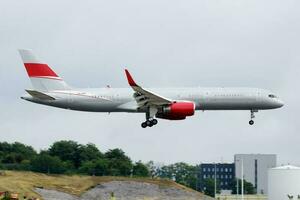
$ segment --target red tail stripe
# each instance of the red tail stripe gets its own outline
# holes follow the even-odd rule
[[[33,63],[24,63],[25,67],[29,77],[39,77],[43,76],[54,77],[58,77],[58,76],[47,64]]]

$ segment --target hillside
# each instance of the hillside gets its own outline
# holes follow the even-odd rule
[[[107,199],[109,193],[114,192],[117,199],[127,199],[128,195],[132,199],[200,199],[198,200],[207,199],[212,199],[172,181],[155,179],[139,178],[111,177],[104,177],[82,176],[76,175],[72,176],[60,175],[49,175],[31,172],[5,171],[0,175],[0,191],[10,191],[19,193],[23,196],[24,195],[32,197],[41,197],[46,200],[55,199],[92,199],[93,195],[97,199]]]

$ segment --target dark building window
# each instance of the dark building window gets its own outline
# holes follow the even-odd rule
[[[205,189],[204,180],[208,178],[216,179],[219,182],[220,190],[230,190],[231,188],[231,183],[234,181],[235,177],[235,167],[234,163],[227,164],[219,163],[216,164],[212,163],[205,163],[207,164],[202,164],[199,166],[198,175],[198,181],[197,188],[202,191],[206,190]]]

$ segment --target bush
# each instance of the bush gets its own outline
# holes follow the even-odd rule
[[[0,142],[0,161],[3,163],[11,163],[9,164],[16,163],[20,163],[24,160],[29,160],[36,155],[37,155],[36,151],[30,146],[27,146],[23,144],[17,142],[10,144],[6,142],[2,142],[1,144]]]
[[[80,145],[77,142],[73,141],[60,141],[53,143],[49,150],[49,153],[51,156],[55,156],[59,158],[60,160],[65,161],[71,161],[74,167],[77,168],[79,167],[80,163],[79,158],[79,154],[78,150]]]
[[[105,157],[108,161],[108,175],[115,176],[127,176],[131,175],[131,171],[133,166],[132,163],[132,162],[128,156],[126,156],[124,152],[120,149],[112,149],[114,150],[109,150],[109,151],[105,153]]]
[[[150,173],[146,165],[144,165],[140,160],[138,163],[137,161],[133,167],[133,174],[134,176],[143,177],[149,177],[150,175]]]
[[[46,173],[62,174],[62,173],[66,172],[67,168],[67,163],[62,162],[58,157],[47,155],[49,154],[39,154],[32,162],[32,170],[37,172]]]
[[[51,156],[55,156],[59,157],[62,161],[72,163],[73,167],[73,168],[78,169],[82,164],[83,163],[87,161],[97,160],[98,159],[103,158],[103,155],[98,149],[95,145],[90,143],[86,145],[81,145],[76,142],[72,141],[58,141],[53,144],[48,151]]]
[[[108,164],[107,160],[103,159],[96,159],[98,160],[88,161],[84,162],[80,168],[79,171],[81,173],[90,175],[101,176],[107,175],[108,168]]]

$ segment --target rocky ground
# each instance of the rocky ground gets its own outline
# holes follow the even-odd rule
[[[188,190],[175,188],[174,187],[160,186],[155,184],[149,183],[130,181],[112,181],[110,182],[102,183],[89,190],[81,195],[80,197],[71,195],[66,193],[60,192],[53,190],[49,190],[37,188],[36,192],[40,194],[44,200],[110,200],[112,192],[117,200],[212,200],[212,198],[205,196],[200,193]]]

